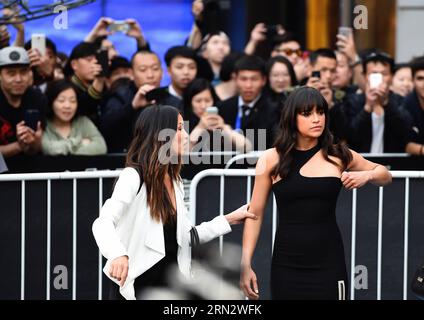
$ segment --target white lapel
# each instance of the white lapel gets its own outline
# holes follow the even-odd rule
[[[173,182],[175,192],[177,209],[177,242],[181,248],[183,244],[182,238],[184,233],[189,233],[191,226],[187,223],[186,214],[186,210],[184,202],[184,191],[182,183],[175,181]]]
[[[164,255],[165,255],[165,246],[164,239],[163,226],[162,222],[159,222],[151,218],[150,213],[150,209],[147,205],[147,211],[148,217],[146,220],[146,232],[147,232],[145,240],[145,245],[150,248]]]

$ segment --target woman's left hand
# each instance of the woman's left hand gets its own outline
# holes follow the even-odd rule
[[[351,190],[359,188],[363,186],[370,181],[371,177],[370,178],[370,173],[367,171],[359,171],[355,172],[343,172],[342,176],[341,177],[341,181],[347,190]]]
[[[256,221],[257,217],[255,214],[248,212],[249,206],[247,204],[234,211],[229,214],[225,215],[225,217],[230,225],[240,224],[243,223],[246,218],[255,219]]]

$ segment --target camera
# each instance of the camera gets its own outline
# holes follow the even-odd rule
[[[266,30],[265,34],[267,38],[267,39],[271,40],[276,36],[278,35],[278,29],[277,25],[266,25]]]
[[[130,29],[129,24],[124,21],[115,21],[109,25],[109,30],[113,32],[118,32],[127,33],[129,30]]]

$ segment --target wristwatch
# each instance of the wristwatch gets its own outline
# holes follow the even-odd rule
[[[358,54],[356,54],[354,61],[351,62],[349,66],[352,68],[356,67],[358,64],[362,63],[362,61]]]

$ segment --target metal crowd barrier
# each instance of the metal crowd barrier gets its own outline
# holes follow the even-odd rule
[[[46,244],[47,254],[46,281],[46,299],[50,300],[51,250],[51,180],[73,180],[73,217],[72,284],[72,299],[76,300],[77,242],[77,179],[98,179],[99,196],[98,201],[99,212],[103,202],[103,178],[115,178],[119,176],[120,170],[110,171],[76,172],[20,174],[12,174],[0,175],[0,182],[13,181],[21,182],[21,247],[20,294],[21,300],[25,299],[25,219],[26,215],[25,188],[27,181],[47,181],[47,240]],[[196,223],[196,194],[198,183],[207,177],[220,177],[220,196],[219,211],[222,216],[224,211],[225,177],[247,177],[246,192],[246,202],[250,202],[252,186],[252,178],[255,174],[255,169],[210,169],[200,173],[192,180],[190,188],[190,206],[189,213],[191,221]],[[404,230],[404,257],[403,280],[403,299],[407,299],[408,240],[409,212],[409,179],[424,179],[424,172],[415,171],[393,171],[392,174],[394,179],[405,179]],[[378,246],[377,300],[381,300],[381,273],[382,239],[383,205],[384,187],[379,187]],[[351,283],[353,284],[354,279],[356,240],[356,190],[353,190],[352,205],[352,233],[351,256]],[[102,257],[99,251],[98,264],[98,299],[102,299]],[[274,241],[277,224],[277,210],[274,198],[272,212],[272,247]],[[354,286],[351,285],[351,299],[354,300],[355,296]],[[221,253],[223,245],[223,236],[219,240]]]
[[[25,300],[25,233],[25,219],[26,215],[25,190],[26,181],[47,181],[47,244],[46,242],[47,249],[46,290],[46,300],[50,300],[50,283],[51,267],[50,263],[51,257],[51,180],[73,180],[73,227],[72,278],[72,299],[76,301],[76,283],[77,261],[77,179],[99,179],[99,213],[103,203],[103,178],[115,178],[119,176],[120,170],[114,171],[75,172],[74,172],[52,173],[14,174],[0,175],[0,182],[21,181],[21,280],[21,300]],[[102,300],[102,256],[99,251],[98,289],[98,298]]]

